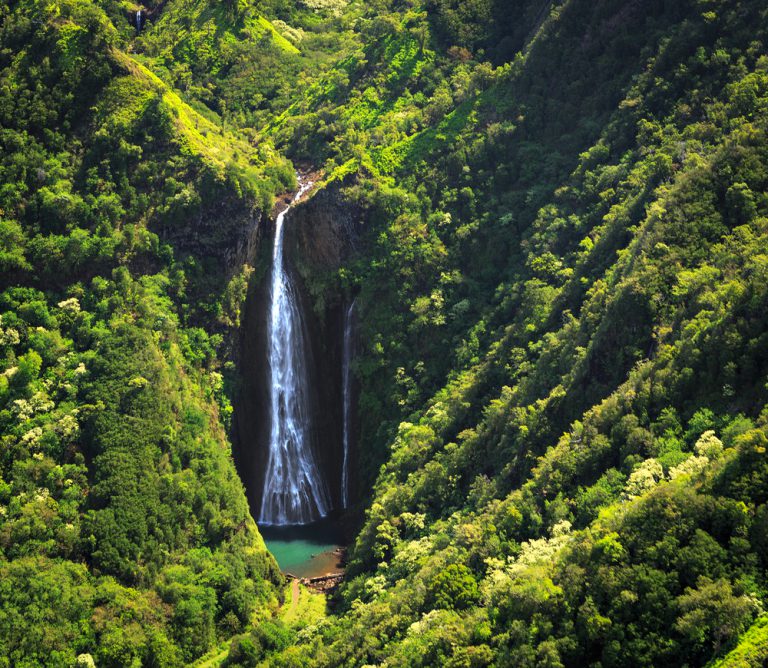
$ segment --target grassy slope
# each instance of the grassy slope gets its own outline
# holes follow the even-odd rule
[[[724,657],[711,663],[711,668],[756,668],[765,664],[768,659],[768,619],[763,615],[739,638],[738,645]]]

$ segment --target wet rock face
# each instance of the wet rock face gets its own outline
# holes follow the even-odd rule
[[[269,439],[269,410],[270,406],[268,356],[268,321],[267,306],[269,298],[269,272],[262,270],[253,276],[259,280],[252,280],[246,304],[241,316],[241,326],[238,353],[238,372],[237,385],[234,395],[234,411],[232,429],[233,452],[238,470],[245,486],[252,516],[258,517],[266,468]],[[269,266],[268,242],[259,247],[256,265],[261,269]]]
[[[346,201],[337,188],[321,191],[307,201],[297,206],[291,218],[291,223],[286,229],[286,250],[289,257],[307,282],[316,276],[338,269],[354,251],[360,235],[361,213]]]
[[[285,220],[285,270],[290,273],[299,293],[303,318],[308,365],[311,412],[311,441],[329,491],[333,508],[341,509],[341,476],[343,456],[343,391],[342,366],[344,323],[348,297],[331,287],[327,288],[321,300],[313,299],[311,287],[315,287],[346,262],[358,244],[361,216],[335,188],[321,191],[291,211]],[[259,243],[254,273],[242,319],[239,356],[239,387],[236,393],[233,427],[233,443],[235,456],[254,516],[259,514],[269,443],[270,419],[269,413],[268,318],[272,236],[274,223]],[[354,472],[356,443],[352,437],[350,470]],[[353,501],[357,491],[352,487],[351,493]]]

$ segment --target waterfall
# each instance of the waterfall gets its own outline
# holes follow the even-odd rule
[[[268,353],[271,378],[270,387],[270,436],[267,467],[264,484],[259,523],[276,525],[305,524],[325,516],[330,511],[330,500],[310,440],[310,404],[307,392],[308,378],[302,319],[296,289],[284,266],[283,246],[285,218],[291,206],[277,216],[273,250],[268,333]],[[296,202],[313,184],[305,182],[300,188],[292,203]]]
[[[343,412],[343,456],[342,479],[342,506],[346,509],[349,505],[349,462],[351,419],[351,365],[353,354],[353,318],[356,299],[351,302],[346,312],[344,323],[343,342],[342,376]]]
[[[141,31],[142,21],[142,10],[137,10],[135,18],[135,22],[137,33]]]

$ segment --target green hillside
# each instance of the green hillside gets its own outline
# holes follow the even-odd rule
[[[0,519],[0,665],[74,665],[77,655],[90,654],[98,665],[181,665],[204,653],[217,637],[229,636],[265,616],[280,594],[282,579],[252,520],[232,463],[225,431],[228,410],[216,348],[237,317],[240,274],[215,261],[238,228],[221,226],[215,235],[201,223],[195,244],[170,245],[159,238],[192,219],[212,218],[222,203],[246,220],[271,205],[272,194],[292,184],[292,171],[266,146],[260,152],[194,111],[167,85],[125,53],[126,41],[101,8],[85,2],[23,3],[3,7],[0,102],[0,267],[0,346],[3,370],[0,382]]]
[[[351,666],[760,666],[768,659],[768,250],[768,9],[759,0],[368,0],[170,0],[139,5],[109,0],[13,0],[0,12],[0,666],[88,666]],[[344,581],[323,613],[322,598],[307,591],[280,607],[288,589],[252,518],[230,451],[245,303],[267,271],[268,253],[259,245],[275,199],[296,186],[294,165],[320,172],[317,201],[354,213],[357,237],[339,267],[295,262],[317,319],[357,298],[360,349],[352,367],[359,394],[358,496],[347,519],[355,533]]]

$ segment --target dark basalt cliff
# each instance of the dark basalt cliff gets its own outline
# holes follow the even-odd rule
[[[290,223],[286,229],[286,252],[306,284],[310,285],[313,280],[336,271],[355,250],[360,236],[362,213],[345,198],[339,186],[335,183],[321,190],[304,202],[298,205],[290,215]]]
[[[164,222],[156,226],[156,231],[164,242],[169,243],[179,252],[193,254],[210,263],[212,269],[227,276],[237,272],[244,263],[253,264],[259,245],[259,241],[268,229],[269,222],[267,216],[259,209],[231,195],[223,194],[219,197],[212,199],[212,203],[182,208],[177,214],[168,216]]]

